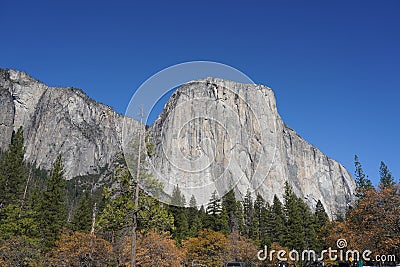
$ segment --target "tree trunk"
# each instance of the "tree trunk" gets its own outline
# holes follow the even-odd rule
[[[131,241],[132,239],[131,252],[131,267],[136,267],[136,256],[137,234],[137,217],[139,202],[139,187],[140,173],[141,155],[142,137],[142,133],[140,129],[139,132],[139,139],[138,150],[137,169],[136,178],[134,206],[133,217],[133,223]],[[143,117],[143,108],[141,111],[141,117]]]

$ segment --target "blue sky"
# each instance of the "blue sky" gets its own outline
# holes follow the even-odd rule
[[[398,181],[400,174],[399,149],[400,73],[400,1],[159,1],[69,1],[1,1],[0,6],[1,39],[0,44],[0,67],[26,71],[34,77],[52,86],[72,86],[81,88],[91,97],[114,108],[123,114],[134,91],[147,79],[158,71],[175,64],[195,60],[209,60],[223,63],[239,69],[257,83],[264,84],[274,89],[280,114],[286,123],[329,156],[344,164],[350,172],[354,173],[353,160],[354,154],[358,154],[366,172],[376,185],[378,178],[379,163],[383,159]]]

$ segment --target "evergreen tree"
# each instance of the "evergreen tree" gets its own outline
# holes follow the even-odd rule
[[[187,209],[184,207],[186,203],[184,195],[181,192],[178,185],[174,188],[171,199],[171,205],[170,210],[174,217],[175,229],[173,232],[173,235],[178,242],[182,240],[187,238],[189,233],[189,229]]]
[[[394,184],[395,186],[395,180],[385,163],[381,161],[380,168],[380,172],[379,170],[380,176],[380,183],[379,185],[381,189],[393,186]]]
[[[225,234],[226,235],[228,235],[230,233],[229,220],[228,214],[226,208],[222,207],[222,210],[220,214],[218,215],[217,216],[217,221],[216,228],[215,230]]]
[[[181,207],[185,206],[186,202],[184,195],[181,192],[179,188],[179,185],[176,185],[173,190],[171,198],[171,205]]]
[[[218,196],[217,192],[215,190],[211,195],[209,203],[206,210],[206,215],[204,223],[204,227],[212,230],[221,232],[225,234],[229,234],[230,230],[229,223],[229,217],[227,209],[222,204],[221,200]]]
[[[2,153],[1,157],[0,166],[0,210],[9,204],[22,204],[23,197],[24,187],[27,177],[27,167],[24,161],[25,148],[24,147],[24,140],[22,127],[20,127],[17,132],[13,132],[11,143],[8,150]]]
[[[109,188],[104,188],[103,193],[103,199],[102,201],[104,206],[98,220],[98,227],[101,231],[109,234],[113,245],[119,240],[121,230],[132,228],[132,214],[134,210],[134,193],[135,184],[128,170],[116,169],[113,180],[114,179],[116,186]]]
[[[262,209],[260,221],[260,234],[261,246],[266,245],[267,245],[269,248],[272,243],[273,231],[273,221],[272,208],[271,206],[267,201]]]
[[[248,189],[246,194],[244,198],[243,205],[244,221],[245,229],[245,233],[246,237],[250,238],[253,236],[252,229],[253,220],[254,212],[253,213],[254,209],[251,193],[249,189]]]
[[[3,240],[12,238],[17,237],[22,237],[27,241],[32,244],[37,243],[38,230],[38,226],[34,211],[29,209],[23,209],[18,205],[14,204],[10,204],[2,210],[0,228],[0,240],[3,239]]]
[[[237,207],[235,195],[235,194],[232,188],[222,199],[222,205],[223,207],[226,211],[228,218],[229,231],[231,232],[235,230],[238,231],[239,229],[239,222],[237,216]]]
[[[27,172],[28,168],[24,161],[25,148],[23,144],[24,142],[22,127],[20,127],[17,132],[13,132],[11,143],[8,149],[1,154],[0,159],[0,239],[5,239],[17,237],[20,237],[31,244],[36,241],[38,226],[35,218],[35,214],[32,208],[32,204],[37,202],[30,202],[29,205],[23,205],[24,190],[27,177]]]
[[[187,214],[189,224],[191,224],[195,219],[195,217],[198,217],[197,202],[194,196],[192,195],[190,200],[189,202],[189,206]]]
[[[138,213],[138,229],[140,230],[149,231],[153,230],[160,231],[168,231],[172,232],[175,230],[174,225],[174,217],[165,206],[157,200],[144,194],[141,190],[140,199],[141,197],[140,205],[140,209]]]
[[[316,222],[316,226],[319,228],[323,227],[328,221],[329,223],[329,218],[321,201],[319,200],[318,199],[316,206],[315,212]]]
[[[201,230],[202,226],[201,218],[200,217],[199,212],[197,209],[197,202],[194,196],[192,195],[190,200],[189,202],[188,215],[189,231],[189,235],[190,237],[194,237],[197,236],[198,232]]]
[[[84,232],[88,232],[91,230],[92,224],[92,219],[94,202],[91,197],[88,191],[87,193],[87,190],[81,198],[76,209],[75,210],[71,223],[72,229],[76,231]]]
[[[189,226],[190,224],[189,231],[189,237],[193,237],[197,236],[200,231],[202,230],[203,226],[201,217],[200,212],[194,216],[192,220],[189,221]]]
[[[236,209],[235,218],[236,216],[238,230],[241,235],[244,235],[245,231],[244,220],[243,206],[241,201],[237,200],[236,203]]]
[[[256,200],[254,202],[254,217],[252,225],[253,231],[252,229],[253,235],[253,239],[260,243],[265,233],[265,227],[264,222],[263,213],[266,212],[265,207],[265,201],[261,195],[257,194]]]
[[[249,229],[250,238],[254,241],[256,242],[254,243],[259,245],[261,240],[260,239],[260,233],[259,222],[258,218],[254,217],[251,222],[250,231]]]
[[[222,211],[222,207],[220,198],[218,196],[217,191],[214,191],[211,196],[209,202],[209,203],[206,209],[206,214],[205,218],[204,223],[205,228],[211,229],[215,231],[218,231],[219,227],[219,215],[220,215]]]
[[[365,191],[370,189],[373,188],[371,180],[368,179],[368,178],[363,171],[362,166],[357,155],[356,154],[354,158],[355,166],[355,179],[357,187],[356,190],[356,196],[360,198],[364,196]]]
[[[132,215],[135,209],[134,197],[136,184],[128,170],[117,169],[114,176],[116,186],[109,188],[104,188],[102,202],[105,203],[98,206],[105,206],[99,209],[101,212],[98,217],[97,223],[97,229],[107,236],[109,236],[110,241],[114,245],[118,244],[128,233],[132,228],[133,224]],[[172,231],[174,227],[174,217],[169,213],[168,209],[164,207],[157,201],[153,198],[148,196],[141,189],[139,193],[138,214],[138,230],[142,230],[146,231],[151,228],[160,231]],[[141,178],[148,179],[152,179],[147,173],[141,173]]]
[[[219,215],[221,212],[222,210],[220,197],[219,199],[217,192],[218,191],[214,191],[211,196],[210,198],[209,205],[208,205],[206,210],[208,214],[213,215]]]
[[[299,202],[296,195],[293,192],[292,188],[286,180],[285,184],[285,188],[284,199],[285,200],[284,207],[286,219],[286,223],[287,229],[285,241],[283,245],[291,249],[301,249],[305,247],[304,232],[302,225],[302,214],[299,206]]]
[[[271,213],[272,217],[272,234],[273,234],[271,239],[272,242],[276,242],[282,245],[284,244],[286,233],[286,220],[285,215],[283,209],[283,205],[282,203],[276,195],[274,195],[272,209]]]
[[[329,218],[321,201],[319,200],[318,200],[315,211],[314,216],[315,214],[315,229],[317,236],[316,250],[320,251],[325,247],[324,244],[323,240],[327,239],[326,238],[328,233],[324,229],[323,227],[329,222]]]
[[[301,224],[301,229],[303,236],[300,237],[305,241],[300,243],[298,243],[303,245],[304,246],[299,248],[302,249],[311,249],[315,250],[318,246],[316,227],[316,218],[312,212],[310,208],[302,199],[298,198],[297,199],[297,204],[301,215],[299,218],[299,220]]]
[[[66,218],[66,211],[65,200],[66,192],[63,166],[61,156],[59,154],[54,164],[47,183],[46,188],[42,193],[40,199],[37,212],[38,212],[38,219],[40,232],[43,248],[46,250],[52,247],[54,243],[59,237],[63,226],[64,226]]]
[[[194,195],[192,195],[190,200],[189,203],[189,207],[197,209],[197,203],[196,199]]]
[[[208,215],[203,205],[202,204],[198,212],[199,220],[201,221],[202,229],[210,228],[208,224]]]

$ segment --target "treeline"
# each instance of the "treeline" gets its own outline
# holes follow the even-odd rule
[[[350,239],[349,248],[363,248],[374,245],[367,242],[369,235],[386,244],[375,248],[377,252],[388,252],[390,247],[399,247],[399,209],[400,205],[398,189],[388,168],[382,162],[380,189],[375,189],[362,170],[361,164],[356,160],[357,204],[347,212],[346,220],[341,215],[330,222],[321,201],[317,201],[314,211],[295,195],[290,185],[286,182],[282,200],[275,195],[271,204],[259,195],[254,196],[248,191],[241,202],[236,199],[234,191],[230,191],[220,199],[215,191],[212,195],[208,206],[198,208],[194,195],[187,201],[177,185],[173,191],[170,205],[162,203],[140,191],[138,207],[134,204],[135,182],[126,168],[118,168],[114,174],[113,184],[104,188],[100,197],[89,190],[77,195],[80,199],[73,202],[63,175],[62,157],[58,156],[50,172],[40,171],[24,162],[23,130],[19,129],[13,136],[9,148],[0,154],[0,265],[11,266],[129,266],[132,241],[133,213],[137,212],[138,219],[137,262],[139,266],[190,266],[194,263],[210,266],[219,266],[229,261],[245,261],[249,266],[277,263],[277,259],[260,263],[257,259],[257,251],[266,245],[272,249],[298,250],[312,249],[318,252],[330,246],[340,237]],[[161,185],[143,170],[139,178],[152,185],[153,195],[160,191]],[[371,214],[378,217],[384,215],[386,220],[374,220]]]
[[[356,192],[357,200],[354,207],[350,207],[344,220],[334,221],[328,224],[322,229],[328,233],[326,240],[326,246],[335,247],[336,241],[341,238],[347,239],[347,250],[356,250],[361,253],[365,251],[371,251],[370,260],[369,265],[382,266],[393,266],[400,261],[400,187],[384,162],[381,162],[379,171],[380,179],[377,189],[373,186],[371,181],[364,172],[357,156],[355,156],[355,179],[357,187]]]
[[[51,171],[47,174],[28,165],[24,160],[25,149],[23,145],[24,141],[22,127],[13,136],[8,150],[2,152],[0,159],[0,184],[1,188],[0,203],[0,261],[5,261],[4,265],[10,265],[29,266],[30,259],[35,260],[40,259],[41,255],[48,252],[55,244],[59,237],[66,223],[65,194],[66,196],[65,183],[62,161],[60,155],[56,160]],[[7,253],[12,250],[16,253]]]

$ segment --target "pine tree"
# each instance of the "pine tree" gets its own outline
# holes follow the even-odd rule
[[[244,219],[243,206],[242,202],[238,200],[236,202],[236,210],[235,217],[237,221],[237,225],[239,233],[242,235],[244,235],[245,231]]]
[[[190,225],[189,229],[189,233],[188,235],[189,237],[193,237],[197,236],[200,231],[202,230],[203,226],[201,217],[200,213],[197,213],[193,218],[193,219],[189,221],[189,225]]]
[[[188,215],[188,222],[190,226],[189,229],[189,237],[195,237],[201,229],[202,225],[200,215],[199,216],[199,212],[197,209],[197,203],[196,199],[193,194],[189,202]]]
[[[201,205],[201,206],[198,212],[199,219],[201,222],[202,228],[204,229],[208,228],[210,229],[209,225],[208,224],[208,215],[204,207],[204,205]]]
[[[189,202],[189,207],[194,208],[198,209],[197,208],[197,203],[196,199],[194,195],[192,195]]]
[[[29,209],[23,209],[18,205],[14,204],[10,204],[2,209],[0,228],[0,240],[3,239],[4,240],[17,237],[21,237],[22,238],[31,244],[37,243],[38,230],[38,226],[34,211]]]
[[[265,212],[265,201],[261,195],[257,194],[256,200],[254,202],[254,217],[252,225],[253,225],[253,239],[260,243],[262,239],[262,236],[264,236],[265,228],[263,214]]]
[[[316,222],[316,218],[310,208],[302,199],[296,197],[297,201],[297,205],[301,215],[299,218],[301,225],[302,237],[301,235],[300,240],[304,242],[302,242],[298,243],[304,246],[299,248],[301,249],[311,249],[315,250],[318,246],[316,227],[315,226]]]
[[[141,199],[140,204],[140,209],[138,213],[138,230],[151,231],[149,230],[164,231],[168,231],[172,232],[175,230],[174,225],[174,217],[165,206],[157,200],[144,194],[141,190],[140,199]]]
[[[235,230],[238,231],[239,229],[239,224],[237,216],[237,208],[235,194],[232,188],[222,199],[222,205],[223,207],[226,211],[228,216],[228,220],[229,230],[231,232]]]
[[[66,220],[66,211],[65,200],[66,192],[63,165],[61,155],[59,155],[54,164],[47,183],[46,188],[42,193],[40,199],[37,212],[38,212],[39,229],[43,247],[46,250],[50,249],[54,244],[54,243],[59,237]]]
[[[198,217],[197,203],[196,198],[192,195],[190,200],[189,202],[189,206],[187,214],[189,224],[190,223],[192,223],[194,221],[195,217]]]
[[[329,218],[321,201],[319,200],[317,201],[315,212],[314,214],[315,218],[315,231],[317,236],[316,251],[320,251],[324,248],[324,244],[323,240],[326,238],[327,234],[323,227],[329,222]]]
[[[118,241],[120,232],[124,229],[128,229],[132,227],[132,214],[134,210],[134,184],[133,179],[128,170],[117,169],[113,178],[116,184],[116,186],[109,188],[104,188],[103,193],[103,199],[102,201],[104,206],[98,220],[98,227],[101,231],[109,234],[111,238],[110,238],[113,245]]]
[[[171,205],[170,210],[174,217],[175,229],[173,233],[174,238],[179,242],[182,240],[187,238],[189,233],[188,215],[187,212],[188,210],[184,207],[186,203],[184,195],[181,192],[178,185],[177,184],[174,188],[171,199]]]
[[[283,245],[288,247],[291,249],[301,249],[305,247],[304,232],[302,225],[302,216],[297,197],[293,192],[292,188],[287,181],[285,182],[285,186],[284,201],[285,199],[284,208],[285,212],[287,229],[285,241]]]
[[[221,212],[217,217],[216,229],[215,230],[225,234],[226,235],[228,235],[230,233],[229,220],[228,214],[226,208],[222,207],[222,211]]]
[[[179,188],[179,185],[176,185],[173,190],[171,198],[171,205],[181,207],[185,206],[186,202],[184,195],[181,192]]]
[[[259,222],[258,218],[254,217],[251,222],[250,231],[249,230],[250,237],[255,243],[259,245],[261,241],[260,238],[260,233]]]
[[[286,220],[283,208],[283,204],[282,203],[276,195],[274,195],[272,208],[271,212],[272,218],[272,232],[273,234],[271,239],[272,242],[276,242],[282,245],[284,244],[286,233]]]
[[[86,191],[83,196],[80,200],[76,209],[75,210],[71,223],[72,229],[76,231],[84,232],[88,232],[91,230],[93,209],[94,202],[91,197],[89,193],[89,192]]]
[[[395,180],[393,176],[385,163],[381,161],[380,168],[380,172],[379,170],[380,176],[380,183],[379,185],[381,189],[393,186],[394,184],[395,186]]]
[[[316,220],[316,224],[318,228],[320,228],[324,226],[328,221],[329,223],[329,218],[321,201],[319,200],[318,199],[316,206],[315,212]]]
[[[221,205],[221,201],[219,197],[218,196],[217,191],[214,191],[211,196],[210,198],[209,205],[208,205],[206,210],[208,214],[213,215],[217,215],[221,213],[222,209]]]
[[[354,158],[355,166],[355,179],[357,187],[356,190],[356,196],[360,198],[364,196],[366,190],[372,189],[373,188],[371,180],[368,179],[368,178],[363,171],[362,166],[357,155],[356,154]]]
[[[267,201],[262,209],[260,225],[260,234],[261,246],[266,245],[267,245],[269,248],[272,243],[273,231],[273,221],[272,208],[271,206]]]
[[[206,228],[211,229],[215,231],[218,231],[219,227],[219,215],[220,215],[222,211],[222,207],[220,198],[218,196],[217,191],[214,191],[211,196],[209,202],[209,203],[206,209],[206,214],[205,218],[204,225]]]
[[[27,177],[27,167],[24,161],[25,148],[24,147],[24,140],[22,127],[20,127],[17,132],[13,132],[12,140],[8,150],[4,152],[1,156],[0,167],[0,209],[10,204],[22,204],[24,187]]]
[[[11,143],[8,149],[1,154],[0,159],[0,239],[5,239],[17,237],[20,237],[32,245],[32,244],[36,242],[38,227],[32,205],[23,205],[24,191],[27,175],[28,168],[24,161],[25,148],[23,144],[24,142],[22,127],[20,127],[17,132],[13,132]]]
[[[114,175],[115,186],[108,188],[104,188],[102,202],[105,203],[98,206],[104,206],[104,208],[99,208],[100,212],[96,224],[97,230],[101,232],[108,237],[114,247],[118,248],[120,243],[129,233],[133,227],[134,222],[131,215],[135,212],[135,199],[136,179],[133,179],[128,169],[117,169]],[[143,190],[140,190],[137,217],[137,230],[148,231],[150,228],[159,231],[172,231],[174,228],[174,218],[167,208],[166,208],[153,198],[146,195]],[[141,178],[146,179],[152,178],[146,173],[141,173]],[[117,250],[117,256],[121,253]]]
[[[250,238],[253,236],[252,229],[253,231],[252,227],[254,212],[254,208],[251,193],[249,189],[248,189],[246,194],[244,198],[243,205],[244,220],[245,230],[246,237]]]

